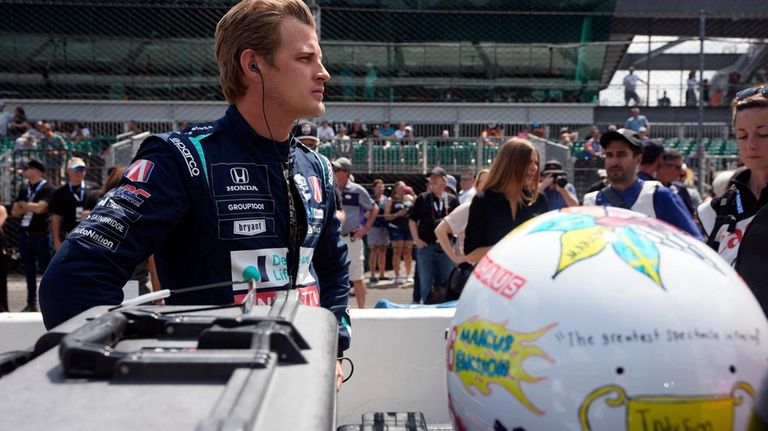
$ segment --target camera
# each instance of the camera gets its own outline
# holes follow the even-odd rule
[[[553,183],[554,183],[563,188],[568,184],[568,180],[565,174],[566,173],[557,173],[553,175]]]

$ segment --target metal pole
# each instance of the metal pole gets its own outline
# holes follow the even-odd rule
[[[651,57],[651,33],[649,30],[648,39],[648,47],[646,59],[647,78],[646,87],[646,106],[651,106],[650,99],[651,75],[651,63],[650,65]],[[640,103],[637,104],[639,107]]]
[[[700,10],[700,32],[699,75],[698,120],[697,136],[698,144],[697,154],[699,163],[698,172],[698,189],[700,194],[704,196],[705,153],[703,141],[703,129],[704,107],[702,98],[703,92],[704,55],[705,21],[705,10]]]
[[[315,20],[316,30],[318,41],[320,41],[321,29],[321,12],[320,8],[315,0],[309,0],[308,6],[313,15]]]

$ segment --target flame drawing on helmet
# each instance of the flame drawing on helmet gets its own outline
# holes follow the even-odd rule
[[[505,389],[530,411],[537,415],[543,415],[544,411],[535,406],[524,393],[521,383],[536,383],[547,378],[531,376],[523,367],[523,361],[533,357],[539,357],[551,363],[556,362],[547,353],[532,343],[558,324],[553,323],[532,332],[518,332],[506,328],[507,321],[496,323],[474,317],[452,328],[448,345],[448,371],[456,374],[470,394],[473,394],[472,387],[476,388],[480,393],[487,396],[491,394],[491,384],[495,384]]]

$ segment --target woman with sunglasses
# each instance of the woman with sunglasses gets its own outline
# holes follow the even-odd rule
[[[750,287],[760,303],[764,311],[768,310],[768,248],[766,244],[768,240],[768,84],[744,90],[738,93],[732,102],[732,122],[741,160],[745,166],[736,170],[731,178],[726,192],[699,207],[700,220],[708,237],[708,245],[713,248],[735,268]]]

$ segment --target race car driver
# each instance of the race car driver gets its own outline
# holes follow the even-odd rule
[[[349,290],[347,253],[336,217],[332,167],[327,159],[295,140],[289,133],[296,118],[322,116],[324,83],[330,78],[322,62],[312,14],[302,0],[271,1],[247,0],[235,5],[218,23],[215,35],[215,49],[225,96],[230,105],[223,117],[212,123],[192,126],[181,132],[155,136],[146,139],[117,187],[106,194],[92,213],[75,228],[63,244],[41,282],[40,299],[45,326],[51,328],[94,305],[119,304],[123,299],[122,288],[137,264],[154,253],[162,287],[172,289],[231,280],[256,279],[261,301],[268,302],[275,290],[298,289],[303,303],[325,307],[334,313],[339,323],[339,356],[350,344],[348,297]],[[180,293],[165,300],[169,304],[223,304],[235,301],[239,286]],[[337,363],[337,387],[342,373]]]

